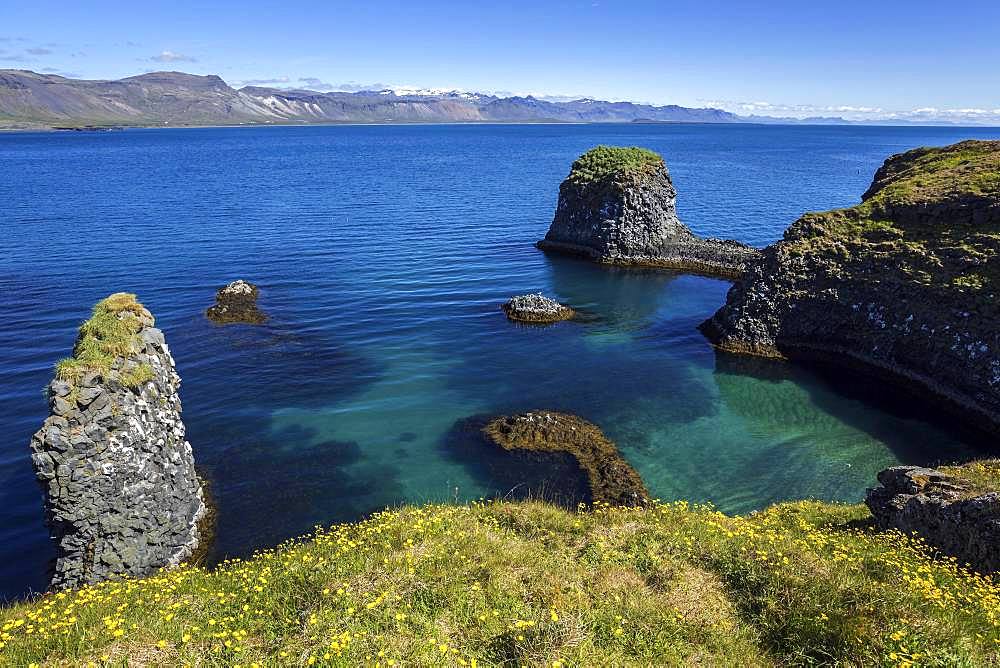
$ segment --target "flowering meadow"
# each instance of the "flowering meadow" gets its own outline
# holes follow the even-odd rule
[[[563,666],[700,665],[711,666],[839,665],[856,666],[983,666],[1000,665],[1000,584],[933,555],[920,542],[896,533],[876,533],[867,526],[866,508],[805,501],[778,505],[763,512],[735,517],[682,502],[633,509],[606,507],[568,511],[540,502],[439,505],[388,510],[359,523],[334,526],[243,560],[227,561],[209,571],[189,565],[142,580],[122,580],[54,594],[0,609],[0,665],[27,666]]]

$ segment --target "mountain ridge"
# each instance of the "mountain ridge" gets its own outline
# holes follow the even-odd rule
[[[118,79],[78,79],[20,69],[0,69],[0,130],[97,129],[108,127],[174,127],[220,125],[280,125],[357,123],[390,124],[417,123],[719,123],[817,125],[963,125],[945,120],[924,122],[902,119],[849,120],[838,116],[780,117],[758,115],[742,116],[714,107],[699,108],[583,98],[571,100],[438,89],[390,88],[354,91],[317,91],[304,88],[277,88],[255,85],[234,88],[217,75],[199,75],[176,71],[156,71]]]
[[[691,108],[674,105],[659,106],[583,99],[560,103],[529,96],[500,96],[459,91],[399,93],[390,89],[350,92],[323,92],[306,89],[281,89],[256,86],[232,87],[217,75],[197,75],[173,71],[152,72],[116,80],[84,80],[24,70],[0,70],[0,129],[31,129],[64,127],[289,124],[330,123],[510,122],[701,122],[732,123],[741,120],[735,114],[714,108]]]

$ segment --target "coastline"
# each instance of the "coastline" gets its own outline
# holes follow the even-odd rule
[[[268,123],[198,124],[147,124],[131,125],[118,123],[85,127],[85,123],[78,127],[66,126],[58,128],[48,125],[31,128],[7,127],[0,125],[0,133],[60,133],[117,131],[159,129],[218,129],[235,128],[296,127],[433,126],[595,126],[605,125],[625,127],[638,126],[689,126],[787,128],[928,128],[983,130],[1000,130],[1000,126],[983,125],[933,124],[887,124],[845,123],[841,124],[823,123],[770,123],[733,121],[611,121],[591,122],[541,120],[537,121],[404,121],[367,122],[354,121]]]

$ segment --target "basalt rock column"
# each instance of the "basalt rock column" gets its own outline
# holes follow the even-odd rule
[[[758,255],[759,251],[737,241],[699,238],[678,219],[675,206],[676,191],[662,157],[647,149],[599,146],[579,157],[573,164],[569,175],[561,184],[556,212],[547,234],[537,245],[543,250],[577,254],[605,264],[660,267],[730,278],[739,278],[746,263]]]
[[[58,551],[50,588],[74,587],[123,575],[140,577],[189,558],[200,542],[199,520],[206,514],[202,485],[195,471],[192,449],[186,439],[178,391],[180,380],[162,332],[154,327],[154,317],[131,294],[117,293],[96,304],[92,317],[81,326],[73,356],[57,364],[56,378],[47,387],[51,415],[31,440],[32,464],[44,493],[46,518]]]

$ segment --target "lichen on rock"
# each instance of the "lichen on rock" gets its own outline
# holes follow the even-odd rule
[[[942,407],[959,412],[987,430],[1000,431],[1000,240],[1000,141],[968,141],[942,148],[919,149],[889,158],[877,173],[861,204],[850,208],[803,215],[748,268],[743,280],[731,288],[725,305],[701,327],[703,332],[723,350],[766,356],[816,358],[875,371],[934,398]]]
[[[699,238],[678,219],[675,206],[676,192],[662,157],[647,149],[599,146],[578,157],[560,188],[556,212],[547,234],[537,245],[540,249],[580,255],[601,263],[628,266],[653,266],[738,279],[747,261],[755,257],[760,251],[737,241]]]
[[[877,475],[881,486],[867,490],[865,502],[871,511],[878,527],[916,534],[931,546],[982,572],[1000,571],[1000,492],[985,490],[962,475],[962,466],[939,470],[912,466],[896,466],[884,470]]]
[[[185,426],[180,417],[179,378],[162,332],[154,327],[154,317],[131,294],[119,293],[102,300],[80,330],[73,357],[59,363],[56,377],[47,387],[50,415],[31,441],[32,464],[45,496],[46,519],[58,549],[51,586],[55,589],[93,583],[121,575],[143,577],[161,567],[175,565],[189,557],[200,543],[202,529],[198,524],[206,514],[201,483],[195,471],[192,448],[185,438]]]
[[[515,296],[502,305],[502,309],[509,319],[521,322],[541,324],[546,324],[573,318],[575,314],[573,309],[543,295],[539,293]]]
[[[257,308],[257,300],[260,292],[257,286],[242,279],[238,279],[219,289],[216,295],[216,303],[207,309],[206,314],[209,319],[219,324],[243,323],[248,324],[260,324],[266,321],[266,315]]]
[[[592,501],[624,506],[644,505],[650,501],[649,495],[638,473],[621,455],[613,442],[608,439],[598,427],[576,416],[552,411],[537,410],[517,415],[499,417],[491,421],[484,427],[483,432],[491,442],[505,450],[513,452],[521,451],[559,453],[567,453],[573,456],[588,478]]]

